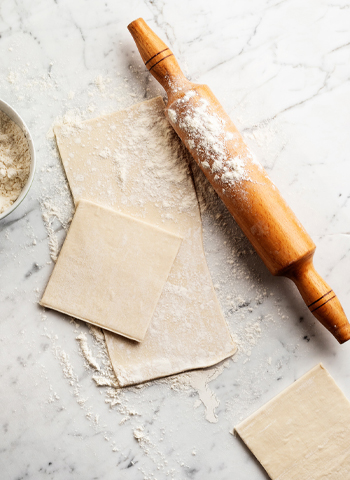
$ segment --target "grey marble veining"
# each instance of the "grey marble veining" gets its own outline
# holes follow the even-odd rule
[[[350,185],[349,181],[350,121],[350,5],[347,1],[245,0],[191,1],[77,1],[3,0],[0,4],[0,97],[17,109],[30,128],[37,149],[38,169],[30,194],[15,212],[0,222],[0,467],[2,479],[187,479],[267,479],[266,474],[238,439],[229,434],[235,424],[251,413],[321,360],[350,399],[350,344],[340,345],[314,320],[289,280],[272,277],[219,203],[212,203],[203,216],[205,249],[210,270],[230,329],[241,339],[241,351],[208,386],[218,400],[217,423],[208,423],[196,390],[175,390],[166,383],[154,383],[140,390],[134,388],[123,393],[123,403],[138,414],[127,419],[120,409],[112,409],[105,402],[105,390],[97,388],[86,370],[75,339],[77,327],[64,316],[41,309],[37,304],[52,270],[47,233],[42,216],[43,202],[49,198],[66,205],[62,214],[67,222],[72,203],[68,191],[62,191],[62,171],[53,141],[46,135],[56,118],[77,108],[89,117],[125,107],[163,92],[144,68],[126,26],[141,15],[173,49],[186,74],[194,81],[209,84],[318,246],[314,264],[337,293],[345,309],[350,315]],[[59,354],[66,351],[76,376],[75,380],[65,377]],[[54,235],[61,244],[66,232],[59,221],[52,218]],[[134,430],[143,425],[146,441],[138,442],[134,437]],[[83,408],[76,399],[86,399]],[[100,75],[105,83],[95,83]]]

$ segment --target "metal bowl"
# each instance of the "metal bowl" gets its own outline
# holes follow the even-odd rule
[[[16,201],[6,210],[0,215],[0,220],[8,215],[16,209],[25,198],[32,184],[34,178],[36,163],[36,158],[35,154],[34,143],[29,131],[24,121],[16,111],[9,105],[5,101],[0,100],[0,110],[4,113],[19,126],[24,133],[29,145],[29,150],[31,157],[30,173],[26,183]]]

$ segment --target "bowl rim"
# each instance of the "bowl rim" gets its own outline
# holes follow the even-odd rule
[[[26,183],[23,188],[19,196],[13,204],[6,210],[0,215],[0,220],[6,217],[16,209],[22,202],[28,193],[32,184],[35,175],[36,165],[36,157],[34,143],[33,139],[27,126],[23,119],[14,108],[9,105],[8,103],[1,99],[0,100],[0,110],[4,113],[19,126],[25,135],[28,142],[31,158],[30,171],[29,176]]]

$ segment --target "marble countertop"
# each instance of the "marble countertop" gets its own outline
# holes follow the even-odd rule
[[[62,244],[72,205],[50,130],[57,116],[84,114],[86,119],[163,93],[144,68],[126,25],[141,16],[171,47],[190,79],[210,86],[317,245],[315,266],[337,293],[346,312],[350,315],[350,185],[349,181],[350,121],[350,4],[344,0],[333,1],[261,0],[176,1],[45,1],[3,0],[0,4],[0,98],[12,105],[27,122],[36,144],[38,168],[31,192],[17,210],[0,222],[0,466],[2,479],[187,479],[267,479],[266,474],[238,438],[230,434],[235,425],[319,362],[323,363],[350,399],[350,343],[341,345],[311,316],[293,285],[286,279],[272,277],[220,205],[214,202],[203,215],[206,256],[229,327],[238,340],[239,353],[223,365],[187,378],[185,382],[167,381],[127,390],[115,406],[105,387],[97,387],[80,353],[76,332],[88,332],[85,326],[37,305],[53,267],[50,251]],[[94,353],[97,348],[90,335],[88,341]]]

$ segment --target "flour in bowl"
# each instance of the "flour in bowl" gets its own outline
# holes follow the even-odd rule
[[[16,201],[28,179],[30,171],[30,164],[31,158],[28,143],[24,133],[17,124],[10,119],[6,114],[0,111],[0,215],[4,212]]]

